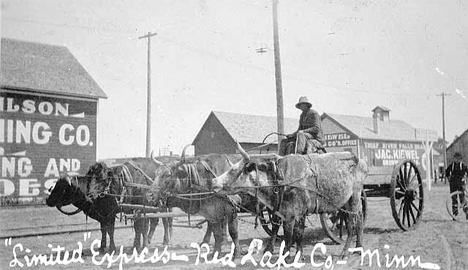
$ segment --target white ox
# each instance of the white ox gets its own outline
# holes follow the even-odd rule
[[[235,194],[241,192],[245,192],[253,196],[257,196],[260,202],[264,204],[278,216],[282,219],[284,229],[287,252],[295,241],[297,245],[297,251],[302,253],[302,242],[304,227],[305,215],[316,213],[334,213],[338,210],[345,212],[348,235],[342,254],[343,258],[347,253],[354,234],[357,234],[356,247],[362,247],[363,217],[361,199],[361,193],[363,189],[363,181],[367,175],[367,165],[363,160],[359,160],[354,154],[346,152],[304,155],[291,155],[283,157],[276,155],[258,155],[250,157],[238,143],[238,148],[243,157],[241,161],[233,165],[227,172],[212,180],[213,189],[221,194]],[[275,239],[275,232],[267,246],[266,250],[272,250]]]

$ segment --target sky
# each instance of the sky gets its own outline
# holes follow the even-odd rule
[[[29,41],[66,46],[109,97],[99,102],[98,128],[98,159],[108,158],[144,156],[146,135],[147,41],[138,37],[150,32],[158,33],[151,40],[152,122],[151,144],[156,153],[181,152],[183,147],[192,142],[211,111],[220,111],[255,115],[276,116],[276,95],[274,68],[272,5],[271,0],[160,0],[156,1],[128,0],[1,0],[1,36]],[[436,130],[442,138],[442,104],[441,93],[446,93],[445,106],[446,140],[450,142],[468,128],[468,0],[395,0],[391,1],[339,0],[280,0],[278,7],[279,41],[281,56],[284,108],[285,117],[298,119],[300,112],[294,107],[300,96],[307,96],[319,113],[341,114],[371,117],[371,110],[377,106],[384,106],[390,109],[390,118],[404,121],[415,127]],[[266,53],[257,53],[258,48],[265,48]]]

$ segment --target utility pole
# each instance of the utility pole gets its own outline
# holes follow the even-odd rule
[[[283,104],[282,81],[281,73],[280,50],[279,44],[278,21],[278,16],[277,12],[278,4],[278,0],[273,0],[273,9],[272,7],[273,15],[273,27],[274,45],[275,67],[276,92],[277,106],[277,130],[279,134],[284,134],[284,119]],[[278,150],[282,139],[282,136],[278,135]]]
[[[442,124],[443,132],[442,130],[443,136],[443,147],[444,165],[444,174],[447,168],[447,158],[446,147],[445,122],[445,96],[450,96],[450,94],[447,94],[443,92],[439,95],[436,96],[442,96]],[[446,178],[445,183],[447,180]]]
[[[147,110],[146,143],[146,157],[149,157],[151,152],[151,66],[150,61],[151,57],[150,50],[151,46],[150,39],[153,36],[157,35],[157,33],[153,33],[149,32],[146,35],[139,37],[139,39],[148,38],[147,65]]]

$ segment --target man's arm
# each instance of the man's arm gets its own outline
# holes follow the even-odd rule
[[[449,178],[451,173],[449,172],[451,172],[450,167],[454,165],[452,164],[454,163],[450,164],[447,168],[445,172],[445,176],[448,178]]]
[[[466,166],[463,162],[462,165],[462,169],[463,175],[468,175],[468,166]]]

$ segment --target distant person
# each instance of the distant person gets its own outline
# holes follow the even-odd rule
[[[288,150],[295,144],[296,153],[301,154],[314,153],[320,150],[324,151],[325,142],[323,138],[323,133],[321,125],[321,119],[319,114],[315,110],[311,109],[312,105],[308,100],[306,96],[300,97],[299,101],[296,105],[296,108],[302,111],[299,121],[299,126],[296,132],[286,135],[286,139],[282,140],[279,149],[279,155],[283,156],[289,154],[294,153],[294,151]]]
[[[463,204],[465,199],[463,191],[464,191],[466,185],[464,177],[468,175],[468,168],[462,161],[462,157],[461,153],[457,152],[453,155],[454,160],[447,168],[445,174],[449,181],[450,189],[450,193],[457,191],[462,191],[462,194],[460,196],[460,203]],[[456,196],[452,196],[452,211],[455,216],[459,215],[458,214],[458,200]],[[468,218],[468,213],[465,209],[466,215],[467,220]]]

